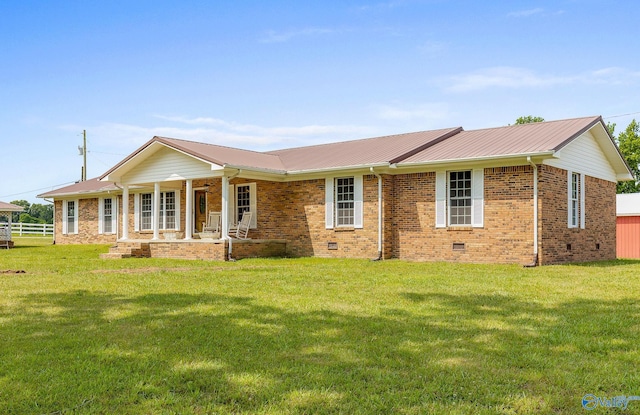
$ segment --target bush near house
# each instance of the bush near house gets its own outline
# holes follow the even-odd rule
[[[16,238],[17,248],[1,252],[0,296],[0,413],[148,414],[153,413],[287,414],[327,413],[482,414],[581,413],[583,397],[613,398],[640,394],[640,376],[634,368],[640,359],[638,322],[640,262],[627,261],[532,268],[509,266],[324,259],[258,259],[226,263],[153,259],[99,260],[97,254],[108,251],[106,245],[51,246],[48,240]],[[630,401],[626,412],[640,413],[640,402]]]

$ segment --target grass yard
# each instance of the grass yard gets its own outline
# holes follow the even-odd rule
[[[517,266],[406,263],[399,261],[300,259],[259,259],[225,263],[148,259],[102,260],[97,257],[107,246],[51,246],[48,239],[16,238],[17,248],[0,251],[0,409],[0,414],[543,414],[619,413],[600,406],[588,413],[581,405],[586,394],[607,398],[640,394],[640,280],[640,262],[629,261],[527,269]],[[631,402],[624,413],[640,413],[640,402]]]

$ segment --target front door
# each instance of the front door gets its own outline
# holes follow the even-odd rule
[[[194,223],[194,231],[198,232],[202,232],[203,223],[205,223],[207,219],[207,214],[206,191],[202,190],[196,190],[194,193],[195,208]]]

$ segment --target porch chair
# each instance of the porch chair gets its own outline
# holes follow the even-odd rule
[[[207,222],[202,222],[202,233],[208,232],[213,234],[218,237],[220,236],[221,228],[221,212],[210,211],[207,218]]]
[[[238,239],[249,239],[248,234],[251,222],[252,212],[247,211],[243,213],[240,223],[239,222],[235,231],[235,237]]]

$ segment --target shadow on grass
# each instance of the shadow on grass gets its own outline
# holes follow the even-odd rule
[[[317,309],[301,312],[260,304],[251,297],[217,295],[157,294],[129,297],[96,292],[77,291],[53,294],[31,294],[15,300],[13,308],[1,310],[0,385],[0,412],[7,413],[238,413],[551,413],[574,413],[581,410],[580,399],[587,393],[617,395],[638,393],[640,380],[631,369],[637,360],[638,329],[635,321],[640,311],[635,301],[574,301],[551,308],[505,295],[452,295],[406,292],[397,296],[398,307],[381,309],[378,315],[366,315]]]
[[[598,268],[596,267],[606,268],[624,266],[629,266],[633,265],[636,266],[640,264],[640,260],[636,259],[615,259],[617,260],[603,261],[599,261],[576,263],[564,264],[561,266],[578,266],[591,267]]]

